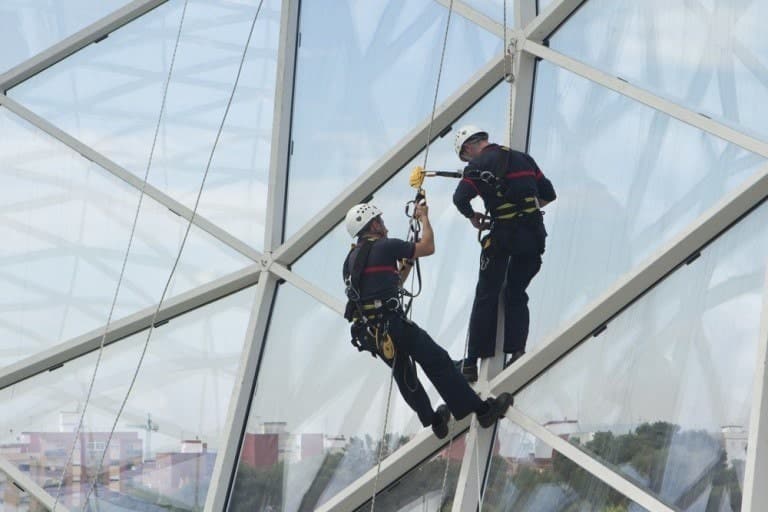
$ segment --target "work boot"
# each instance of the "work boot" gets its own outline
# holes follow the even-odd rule
[[[498,397],[485,399],[488,406],[487,410],[481,414],[477,414],[478,421],[483,428],[487,428],[493,425],[497,419],[503,417],[506,411],[513,403],[513,398],[511,394],[505,392],[498,395]]]
[[[449,431],[448,424],[450,417],[450,412],[448,408],[444,403],[437,408],[434,414],[432,422],[432,428],[433,432],[438,439],[442,439],[446,437]]]
[[[469,383],[473,383],[477,382],[478,378],[478,371],[477,364],[476,360],[472,361],[468,359],[464,359],[462,360],[454,361],[454,366],[461,372],[464,377]]]
[[[504,367],[505,368],[509,367],[510,366],[516,361],[522,357],[525,353],[525,351],[523,350],[519,350],[511,353],[509,359],[505,362]]]

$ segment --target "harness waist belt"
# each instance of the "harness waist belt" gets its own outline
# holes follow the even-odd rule
[[[527,204],[504,203],[498,207],[492,212],[495,220],[510,220],[539,211],[538,201],[536,197],[527,197],[522,200]]]

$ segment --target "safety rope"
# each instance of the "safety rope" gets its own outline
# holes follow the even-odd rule
[[[451,0],[443,39],[441,54],[430,120],[428,126],[423,169],[427,168],[432,129],[435,115],[439,90],[447,44],[448,37],[453,8],[453,0]],[[375,502],[382,458],[382,446],[385,441],[389,412],[391,402],[392,382],[394,380],[395,362],[393,359],[393,370],[391,375],[384,419],[381,444],[377,459],[377,468],[371,502],[371,512],[375,511]],[[402,294],[410,298],[404,312],[411,319],[413,299],[421,293],[421,273],[418,259],[416,259],[414,266],[415,273],[411,275],[411,291]],[[408,212],[409,204],[414,204],[414,211],[419,202],[424,199],[423,190],[419,189],[415,199],[406,205],[406,215],[410,217],[408,241],[416,242],[421,231],[421,223]],[[419,290],[414,292],[414,281],[418,276],[419,282]],[[440,499],[442,503],[445,488],[445,476]],[[449,450],[453,440],[452,438],[449,443]],[[448,467],[446,464],[446,476]]]
[[[59,482],[52,510],[54,512],[61,497],[61,493],[66,474],[71,464],[82,429],[85,417],[94,387],[97,373],[101,363],[107,334],[109,330],[124,276],[135,235],[138,219],[145,194],[146,187],[162,119],[166,104],[168,90],[174,67],[187,8],[188,0],[184,1],[169,67],[169,71],[164,84],[160,110],[154,132],[153,139],[133,220],[126,249],[121,266],[120,272],[103,333],[101,337],[95,365],[90,380],[83,407],[68,456]]]
[[[158,303],[153,314],[145,341],[136,367],[125,395],[120,405],[108,437],[98,466],[88,491],[83,502],[83,511],[87,507],[90,496],[95,490],[111,440],[117,427],[118,422],[122,414],[135,384],[148,348],[158,315],[181,257],[197,212],[202,194],[219,141],[238,86],[247,53],[257,20],[264,1],[260,0],[249,31],[243,50],[234,82],[220,123],[209,156],[196,198],[195,203],[177,254]],[[146,176],[143,184],[146,185]]]

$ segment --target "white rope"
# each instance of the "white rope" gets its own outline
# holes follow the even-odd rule
[[[453,10],[453,0],[450,0],[448,16],[444,35],[442,48],[434,96],[430,121],[428,125],[427,139],[426,139],[423,169],[428,169],[427,165],[429,153],[433,123],[436,111],[439,88],[443,69],[444,60],[446,52],[449,29]]]
[[[386,440],[386,435],[388,423],[388,419],[391,401],[396,359],[393,359],[392,364],[392,372],[390,378],[384,417],[383,423],[382,436],[379,445],[377,460],[377,470],[374,482],[370,511],[374,512],[375,508],[375,503],[382,458],[383,460],[383,451]]]
[[[156,320],[177,268],[197,211],[208,174],[229,112],[238,86],[247,53],[257,20],[263,4],[263,0],[260,1],[250,27],[231,92],[212,147],[209,156],[196,198],[194,206],[175,260],[165,284],[161,297],[154,312],[143,348],[138,362],[127,391],[119,408],[106,442],[105,447],[93,480],[83,502],[83,511],[87,506],[91,493],[95,490],[110,442],[116,429],[120,417],[126,405],[135,384],[148,348],[149,342],[155,326]]]
[[[182,11],[170,62],[169,71],[164,84],[160,110],[157,121],[147,164],[132,224],[126,249],[121,266],[121,269],[98,350],[97,358],[89,384],[84,403],[72,443],[58,486],[52,511],[55,512],[56,508],[61,497],[61,493],[66,474],[72,462],[75,449],[82,431],[84,420],[92,394],[97,373],[101,363],[107,334],[109,330],[124,276],[135,235],[139,215],[145,194],[149,174],[161,123],[166,104],[167,94],[173,71],[187,8],[188,0],[185,0]]]
[[[423,168],[427,169],[428,158],[431,138],[432,128],[436,111],[437,102],[444,61],[447,45],[448,36],[453,9],[453,0],[450,0],[449,9],[443,40],[440,60],[430,120],[428,127]],[[393,359],[393,369],[390,381],[387,402],[384,419],[384,425],[377,463],[377,470],[375,478],[371,502],[371,512],[375,511],[375,501],[376,497],[382,457],[382,449],[385,439],[386,431],[391,400],[392,386],[392,382],[394,378],[395,362]],[[442,503],[445,489],[445,481],[447,476],[449,460],[448,460],[443,481],[443,487],[439,502]],[[409,318],[412,318],[413,310],[412,305],[409,311]],[[415,275],[411,276],[412,281],[411,285],[413,290]],[[453,439],[448,443],[450,448]]]

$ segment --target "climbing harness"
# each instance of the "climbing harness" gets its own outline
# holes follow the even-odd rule
[[[76,447],[79,441],[83,426],[84,420],[93,391],[97,374],[102,360],[107,334],[109,330],[124,276],[128,260],[134,240],[136,228],[148,181],[148,176],[157,142],[162,118],[165,111],[168,90],[174,67],[188,4],[188,0],[184,0],[178,28],[169,66],[169,70],[164,85],[160,108],[147,164],[145,171],[124,257],[121,265],[121,269],[113,296],[103,333],[101,337],[95,365],[89,383],[82,411],[79,418],[70,450],[59,480],[52,510],[54,512],[60,500],[66,473],[71,465]],[[102,463],[109,443],[109,439],[102,455]],[[90,490],[84,501],[87,507]],[[96,484],[94,479],[94,489]]]
[[[248,48],[254,32],[255,25],[263,5],[263,0],[260,0],[251,24],[231,91],[210,152],[193,208],[174,262],[170,271],[160,298],[153,314],[144,344],[134,372],[125,395],[119,407],[105,444],[94,478],[88,487],[88,491],[83,501],[85,509],[88,505],[90,496],[94,492],[105,461],[106,454],[120,418],[134,387],[147,352],[148,346],[156,324],[159,313],[177,268],[195,218],[214,155],[222,134],[225,123],[232,105],[242,72]],[[147,183],[148,174],[151,164],[151,157],[154,151],[171,75],[171,68],[165,87],[160,114],[157,125],[149,160],[142,185],[140,199],[130,238],[132,243],[137,218]],[[175,57],[182,28],[180,24],[173,56]],[[185,0],[182,22],[187,5]],[[103,350],[103,338],[100,350]]]

